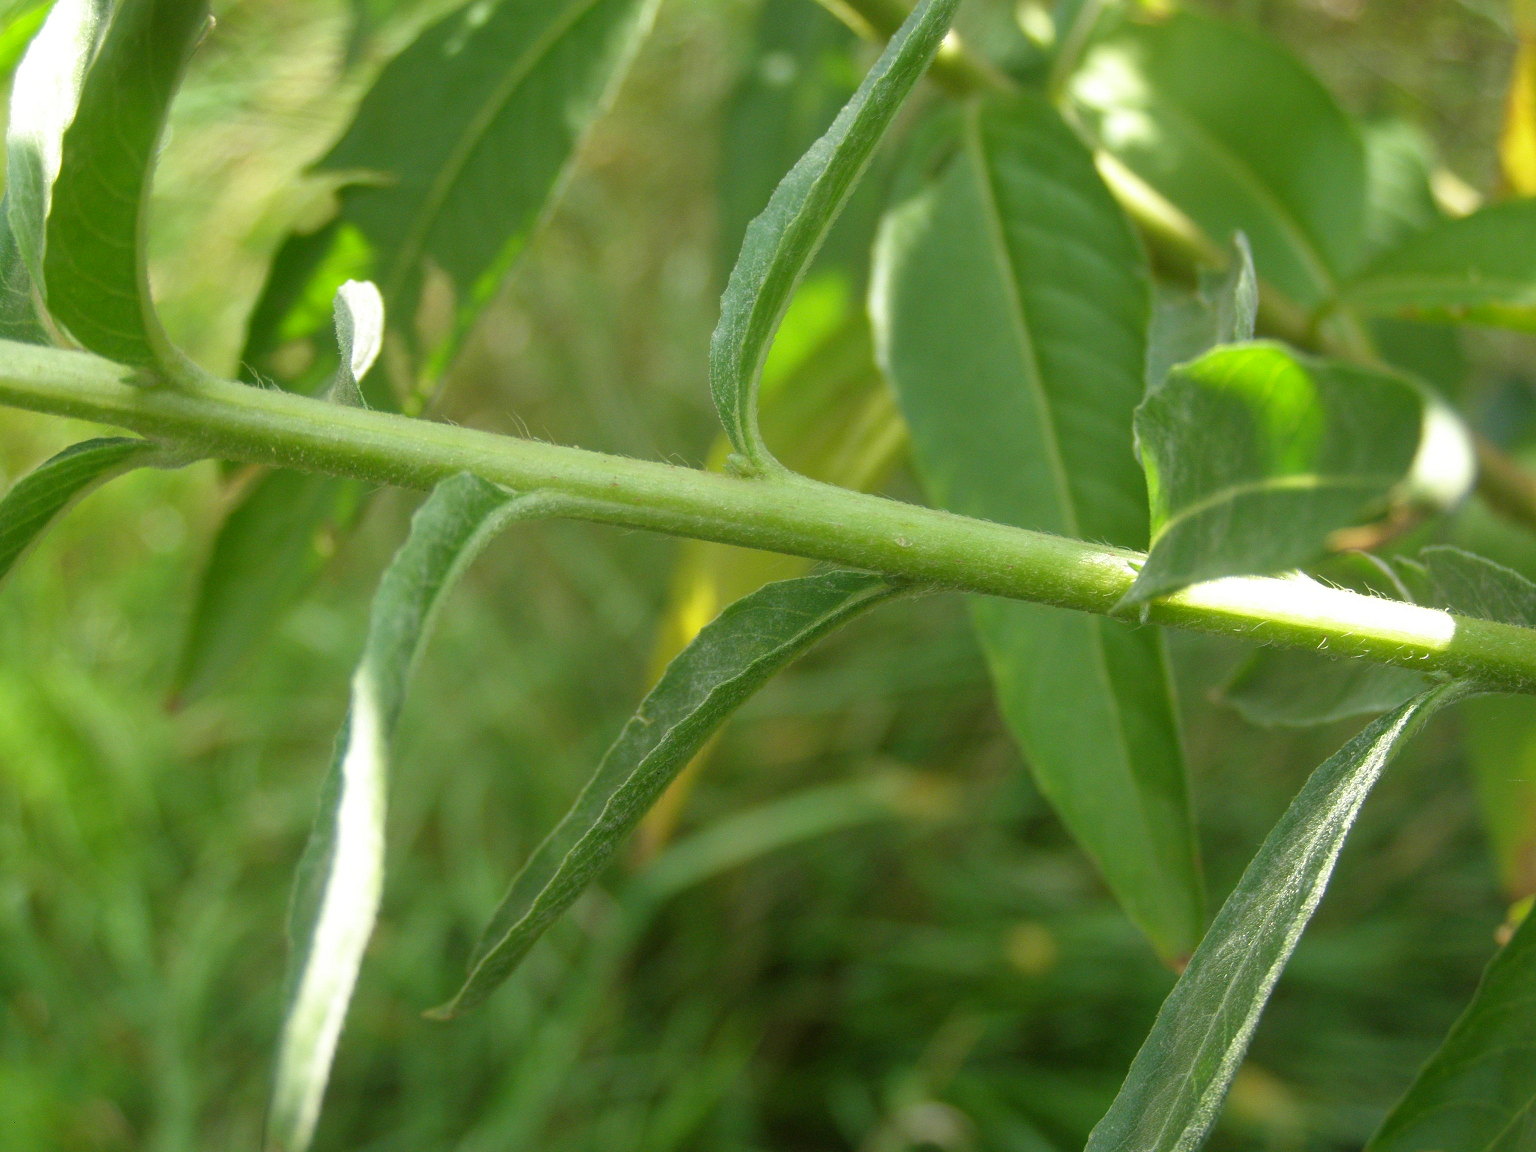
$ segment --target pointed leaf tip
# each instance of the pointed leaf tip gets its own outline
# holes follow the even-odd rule
[[[1162,1008],[1110,1109],[1091,1133],[1085,1152],[1193,1152],[1208,1134],[1272,990],[1323,895],[1347,835],[1373,785],[1397,749],[1435,711],[1465,690],[1456,684],[1437,686],[1375,721],[1315,771],[1264,842],[1212,924]]]
[[[622,842],[678,773],[742,703],[817,640],[859,614],[903,592],[882,577],[856,572],[832,571],[770,584],[730,605],[677,655],[627,724],[563,819],[522,867],[478,943],[466,981],[451,1001],[428,1014],[446,1020],[477,1005],[508,977],[542,934],[579,896],[613,858]]]

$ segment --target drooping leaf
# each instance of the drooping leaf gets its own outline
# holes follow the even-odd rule
[[[657,0],[503,0],[495,5],[468,4],[431,25],[385,68],[367,94],[350,129],[320,165],[320,171],[361,177],[342,192],[341,218],[360,232],[373,250],[371,277],[380,286],[394,330],[413,353],[412,375],[436,372],[444,366],[467,327],[495,290],[543,216],[587,127],[604,107],[651,21]],[[377,381],[366,393],[370,406],[396,408],[399,402]]]
[[[1475,474],[1470,441],[1459,421],[1418,382],[1389,372],[1304,357],[1273,343],[1223,347],[1173,371],[1136,412],[1137,444],[1147,476],[1152,516],[1152,548],[1123,604],[1137,604],[1192,583],[1238,574],[1271,574],[1297,567],[1323,554],[1331,534],[1387,512],[1394,504],[1445,507],[1464,496]]]
[[[1343,287],[1343,301],[1365,310],[1425,320],[1504,327],[1536,332],[1536,197],[1493,204],[1465,217],[1447,220],[1412,235],[1387,252]]]
[[[134,438],[106,438],[81,442],[62,451],[16,482],[0,501],[0,577],[4,576],[28,547],[68,505],[98,485],[127,470],[154,462],[161,451],[154,443]]]
[[[1366,1147],[1366,1152],[1418,1152],[1429,1149],[1451,1152],[1522,1152],[1536,1145],[1536,916],[1527,915],[1513,936],[1492,960],[1470,1005]]]
[[[832,271],[807,281],[795,297],[765,369],[760,402],[761,425],[770,439],[785,446],[784,463],[798,474],[845,488],[871,492],[885,480],[906,450],[906,429],[889,388],[876,366],[868,321],[842,275]],[[801,558],[698,540],[684,540],[680,545],[669,601],[658,635],[652,666],[655,677],[728,604],[775,580],[802,575],[811,563]],[[707,746],[648,814],[637,836],[639,854],[649,857],[668,839],[702,761],[709,755]],[[711,451],[710,467],[723,467],[731,445],[723,436]]]
[[[41,291],[47,220],[61,161],[64,135],[75,115],[87,67],[106,28],[111,7],[110,0],[58,0],[20,62],[13,81],[6,138],[7,150],[6,208],[11,231],[20,256],[34,285]]]
[[[922,0],[890,41],[884,53],[828,129],[778,185],[763,212],[751,223],[722,301],[721,315],[710,345],[710,378],[715,404],[733,446],[754,466],[763,466],[773,460],[758,429],[757,389],[767,350],[794,291],[899,108],[934,57],[952,19],[958,0]]]
[[[539,514],[546,504],[540,495],[518,496],[472,476],[460,475],[441,483],[413,518],[410,535],[382,577],[373,600],[363,654],[352,680],[348,716],[338,741],[317,824],[302,861],[295,893],[292,928],[295,950],[290,1001],[280,1042],[268,1134],[273,1152],[300,1152],[309,1146],[341,1028],[377,910],[383,879],[383,837],[391,740],[413,667],[429,634],[434,613],[464,568],[490,539],[511,520]]]
[[[1265,648],[1255,652],[1221,691],[1221,700],[1235,708],[1249,722],[1263,726],[1300,727],[1324,724],[1362,715],[1377,714],[1396,707],[1429,687],[1429,681],[1422,675],[1403,668],[1357,660],[1327,660],[1307,651]]]
[[[149,289],[145,237],[146,204],[159,141],[180,77],[207,20],[207,0],[120,0],[86,73],[75,114],[64,135],[57,177],[54,181],[42,262],[48,309],[85,348],[114,360],[184,378],[196,371],[170,343],[155,315]]]
[[[1096,141],[1192,219],[1216,243],[1241,230],[1252,245],[1259,276],[1304,307],[1314,307],[1333,297],[1338,278],[1352,269],[1362,252],[1365,234],[1366,160],[1359,134],[1325,88],[1275,41],[1208,17],[1184,11],[1152,23],[1126,23],[1096,44],[1071,83],[1071,95]]]
[[[327,537],[351,524],[359,508],[364,488],[356,482],[285,469],[259,475],[220,526],[202,573],[175,680],[175,695],[184,702],[204,695],[236,667],[265,636],[315,576],[330,551]]]
[[[1140,248],[1081,144],[1047,101],[1030,96],[969,106],[955,125],[932,124],[929,155],[914,156],[913,172],[929,176],[888,215],[877,250],[871,303],[880,354],[911,428],[915,458],[931,500],[955,512],[1133,548],[1146,531],[1144,487],[1132,451],[1131,415],[1142,394],[1149,292]],[[1180,745],[1159,635],[1107,620],[1018,603],[978,599],[973,617],[991,669],[1000,706],[1040,785],[1128,912],[1166,958],[1185,956],[1201,933],[1202,899]]]
[[[1217,916],[1160,1012],[1115,1101],[1090,1136],[1085,1152],[1190,1152],[1201,1144],[1215,1117],[1275,984],[1322,897],[1346,837],[1366,797],[1398,746],[1438,708],[1456,695],[1460,686],[1444,685],[1425,693],[1376,720],[1316,770],[1266,839]]]
[[[901,591],[880,576],[837,571],[773,583],[728,607],[677,656],[628,723],[564,818],[522,867],[475,949],[467,980],[453,999],[433,1014],[445,1019],[476,1005],[509,975],[543,932],[597,876],[653,802],[728,716],[776,673],[828,632]]]

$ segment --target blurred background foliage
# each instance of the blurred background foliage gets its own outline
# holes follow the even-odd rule
[[[936,596],[887,608],[840,634],[753,700],[716,748],[647,887],[619,868],[483,1010],[448,1026],[420,1018],[455,986],[474,935],[519,861],[553,823],[645,689],[684,544],[585,525],[521,525],[491,549],[451,604],[408,706],[390,820],[392,874],[320,1127],[320,1147],[377,1150],[1066,1150],[1082,1146],[1171,983],[1034,791],[1000,722],[959,602]],[[368,591],[416,499],[384,493],[306,599],[222,688],[175,709],[166,703],[201,561],[231,487],[208,463],[176,472],[136,472],[90,498],[29,557],[0,596],[0,1115],[7,1149],[172,1150],[256,1147],[280,1009],[286,897],[362,633]],[[869,58],[812,0],[668,0],[635,68],[589,140],[558,207],[456,367],[438,414],[457,422],[639,456],[703,464],[715,433],[705,379],[706,343],[736,236]],[[1368,806],[1325,905],[1279,989],[1211,1147],[1221,1152],[1320,1152],[1358,1148],[1470,994],[1504,912],[1450,720],[1411,750]],[[231,374],[269,255],[291,228],[324,217],[329,188],[303,174],[342,130],[369,75],[447,0],[229,0],[179,102],[155,194],[155,281],[168,327],[202,363]],[[1405,118],[1432,141],[1447,189],[1491,192],[1515,38],[1496,0],[1227,0],[1215,9],[1269,29],[1303,55],[1354,112]],[[1175,657],[1212,891],[1224,894],[1299,782],[1352,728],[1260,735],[1212,698],[1244,652],[1225,642],[1179,637]],[[1468,339],[1470,408],[1506,447],[1536,453],[1536,376],[1523,338]],[[0,478],[7,483],[83,430],[11,411],[0,425]],[[838,271],[835,238],[824,295],[834,320],[809,316],[801,344],[838,329],[857,373],[867,366],[857,284]],[[1536,573],[1536,545],[1475,510],[1457,528],[1481,550]],[[821,70],[795,115],[753,118],[752,92],[792,84],[805,68]],[[1018,40],[1012,3],[969,0],[974,39]],[[890,493],[916,499],[895,447],[882,463]],[[856,207],[840,230],[870,227]]]

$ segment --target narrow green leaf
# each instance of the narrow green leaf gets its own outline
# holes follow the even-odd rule
[[[1527,915],[1515,934],[1492,960],[1469,1007],[1366,1147],[1366,1152],[1526,1152],[1536,1145],[1536,916]]]
[[[478,1004],[513,971],[542,933],[571,904],[611,860],[624,839],[677,774],[735,710],[774,675],[828,632],[901,591],[879,576],[837,570],[770,584],[729,606],[674,659],[628,723],[564,818],[524,865],[479,941],[465,982],[452,1001],[432,1013],[447,1019]]]
[[[6,137],[7,155],[6,208],[10,227],[21,258],[34,284],[41,290],[47,221],[62,157],[64,135],[76,113],[87,67],[105,30],[111,7],[110,0],[58,0],[19,64],[13,80]]]
[[[348,717],[340,735],[317,824],[301,865],[295,893],[292,928],[295,952],[291,998],[280,1041],[268,1135],[273,1152],[301,1152],[310,1144],[334,1053],[365,948],[375,920],[383,879],[383,841],[390,744],[413,667],[429,634],[434,613],[468,563],[497,532],[512,520],[539,514],[547,505],[541,495],[519,496],[469,475],[460,475],[441,483],[413,517],[410,535],[382,577],[373,601],[363,654],[352,680]]]
[[[11,0],[0,7],[0,77],[10,79],[21,58],[45,21],[53,5],[52,0]]]
[[[1239,230],[1250,240],[1260,277],[1302,305],[1311,308],[1333,298],[1339,276],[1352,270],[1362,253],[1365,235],[1367,170],[1361,136],[1324,87],[1274,40],[1210,18],[1183,11],[1151,23],[1127,22],[1097,43],[1072,81],[1071,94],[1094,138],[1137,176],[1177,206],[1218,243]]]
[[[372,278],[378,282],[398,336],[416,354],[413,372],[432,372],[443,367],[473,317],[490,298],[545,213],[586,129],[606,103],[652,19],[657,0],[503,0],[498,5],[468,4],[433,24],[386,67],[365,97],[350,130],[320,165],[322,171],[362,178],[342,193],[342,219],[359,230],[373,250]],[[400,402],[378,382],[366,393],[371,406],[393,408]]]
[[[0,502],[0,578],[10,570],[30,544],[37,539],[53,519],[71,503],[90,490],[124,471],[153,462],[160,450],[149,441],[132,438],[105,438],[81,442],[62,451],[16,482]]]
[[[1090,1136],[1085,1152],[1190,1152],[1203,1142],[1246,1049],[1266,1001],[1321,899],[1347,835],[1369,791],[1399,745],[1437,709],[1463,689],[1446,684],[1425,693],[1375,721],[1315,771],[1265,841],[1215,919],[1176,986],[1163,1005],[1113,1104]]]
[[[721,316],[712,339],[710,355],[711,387],[715,404],[733,446],[755,467],[767,466],[773,461],[757,427],[756,396],[763,363],[789,300],[893,118],[933,58],[950,25],[958,0],[922,0],[890,41],[883,54],[829,128],[779,183],[762,214],[751,223],[722,301]]]
[[[164,370],[181,379],[195,371],[167,339],[155,315],[149,290],[144,229],[151,176],[168,110],[186,64],[207,22],[207,0],[121,0],[87,70],[74,117],[64,135],[57,177],[54,182],[43,264],[48,309],[85,348],[123,363]]]
[[[175,680],[175,696],[184,701],[202,696],[227,675],[265,637],[318,571],[329,551],[327,537],[354,521],[362,496],[362,487],[355,482],[279,469],[258,477],[222,523],[205,564]]]
[[[879,351],[912,431],[916,460],[930,498],[949,510],[1016,525],[1133,547],[1146,538],[1145,491],[1132,450],[1131,418],[1142,393],[1149,302],[1144,260],[1135,238],[1075,135],[1041,97],[969,105],[955,124],[930,124],[929,154],[913,157],[918,188],[888,214],[877,250],[871,301]],[[1128,912],[1166,958],[1177,960],[1195,946],[1203,921],[1201,889],[1180,745],[1160,635],[1112,621],[1023,604],[978,600],[972,610],[1004,714],[1040,785]]]
[[[1325,724],[1357,716],[1375,714],[1394,708],[1430,686],[1426,677],[1406,669],[1359,660],[1337,661],[1299,650],[1262,649],[1254,653],[1221,691],[1221,701],[1235,708],[1248,722],[1269,727],[1303,727]]]
[[[1272,574],[1302,565],[1324,553],[1330,534],[1386,512],[1395,504],[1419,503],[1443,508],[1463,497],[1475,474],[1470,440],[1458,419],[1415,380],[1389,372],[1304,357],[1274,343],[1222,347],[1172,372],[1163,387],[1152,392],[1136,413],[1137,444],[1147,476],[1152,516],[1152,551],[1122,603],[1131,606],[1193,583],[1236,574]]]
[[[1494,204],[1465,217],[1443,221],[1409,236],[1350,281],[1341,291],[1344,302],[1369,311],[1434,321],[1486,325],[1536,332],[1536,197]]]

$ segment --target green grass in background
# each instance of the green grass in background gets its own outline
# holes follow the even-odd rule
[[[947,1149],[1072,1152],[1105,1106],[1170,982],[1030,787],[999,721],[958,601],[938,596],[882,610],[818,650],[743,710],[695,796],[676,857],[704,878],[654,907],[637,898],[622,873],[583,901],[484,1009],[448,1026],[420,1018],[455,987],[474,936],[517,863],[551,825],[639,698],[675,549],[668,541],[576,524],[518,526],[490,550],[450,605],[407,710],[390,823],[392,874],[321,1122],[319,1147],[356,1150],[821,1152]],[[0,599],[0,1142],[17,1152],[255,1148],[280,1012],[287,891],[344,702],[372,579],[402,533],[414,497],[382,498],[312,596],[226,691],[175,712],[164,701],[198,565],[223,498],[216,468],[132,474],[90,498],[19,568]],[[456,421],[638,455],[703,460],[713,435],[704,357],[718,293],[713,186],[719,116],[753,13],[747,0],[673,0],[553,217],[456,372],[442,412]],[[1471,992],[1501,913],[1460,769],[1433,734],[1390,774],[1364,816],[1321,915],[1280,987],[1212,1147],[1220,1152],[1331,1152],[1357,1148]],[[273,244],[324,199],[299,173],[326,148],[379,55],[436,4],[242,0],[220,6],[222,30],[179,105],[159,188],[157,286],[171,330],[209,364],[232,371],[241,320]],[[1474,185],[1492,180],[1464,157],[1487,154],[1508,39],[1470,4],[1307,5],[1246,4],[1281,29],[1358,107],[1451,110],[1425,122]],[[1184,637],[1176,647],[1212,889],[1224,892],[1303,776],[1349,729],[1260,739],[1207,696],[1235,649]],[[60,423],[8,412],[0,431],[0,470],[7,480],[81,433]],[[736,818],[732,836],[784,843],[738,866],[711,870],[701,831]],[[894,779],[896,800],[873,814],[866,791]],[[353,38],[353,7],[368,9],[374,39]],[[1426,44],[1434,66],[1397,72]],[[1482,151],[1460,151],[1463,117]]]

